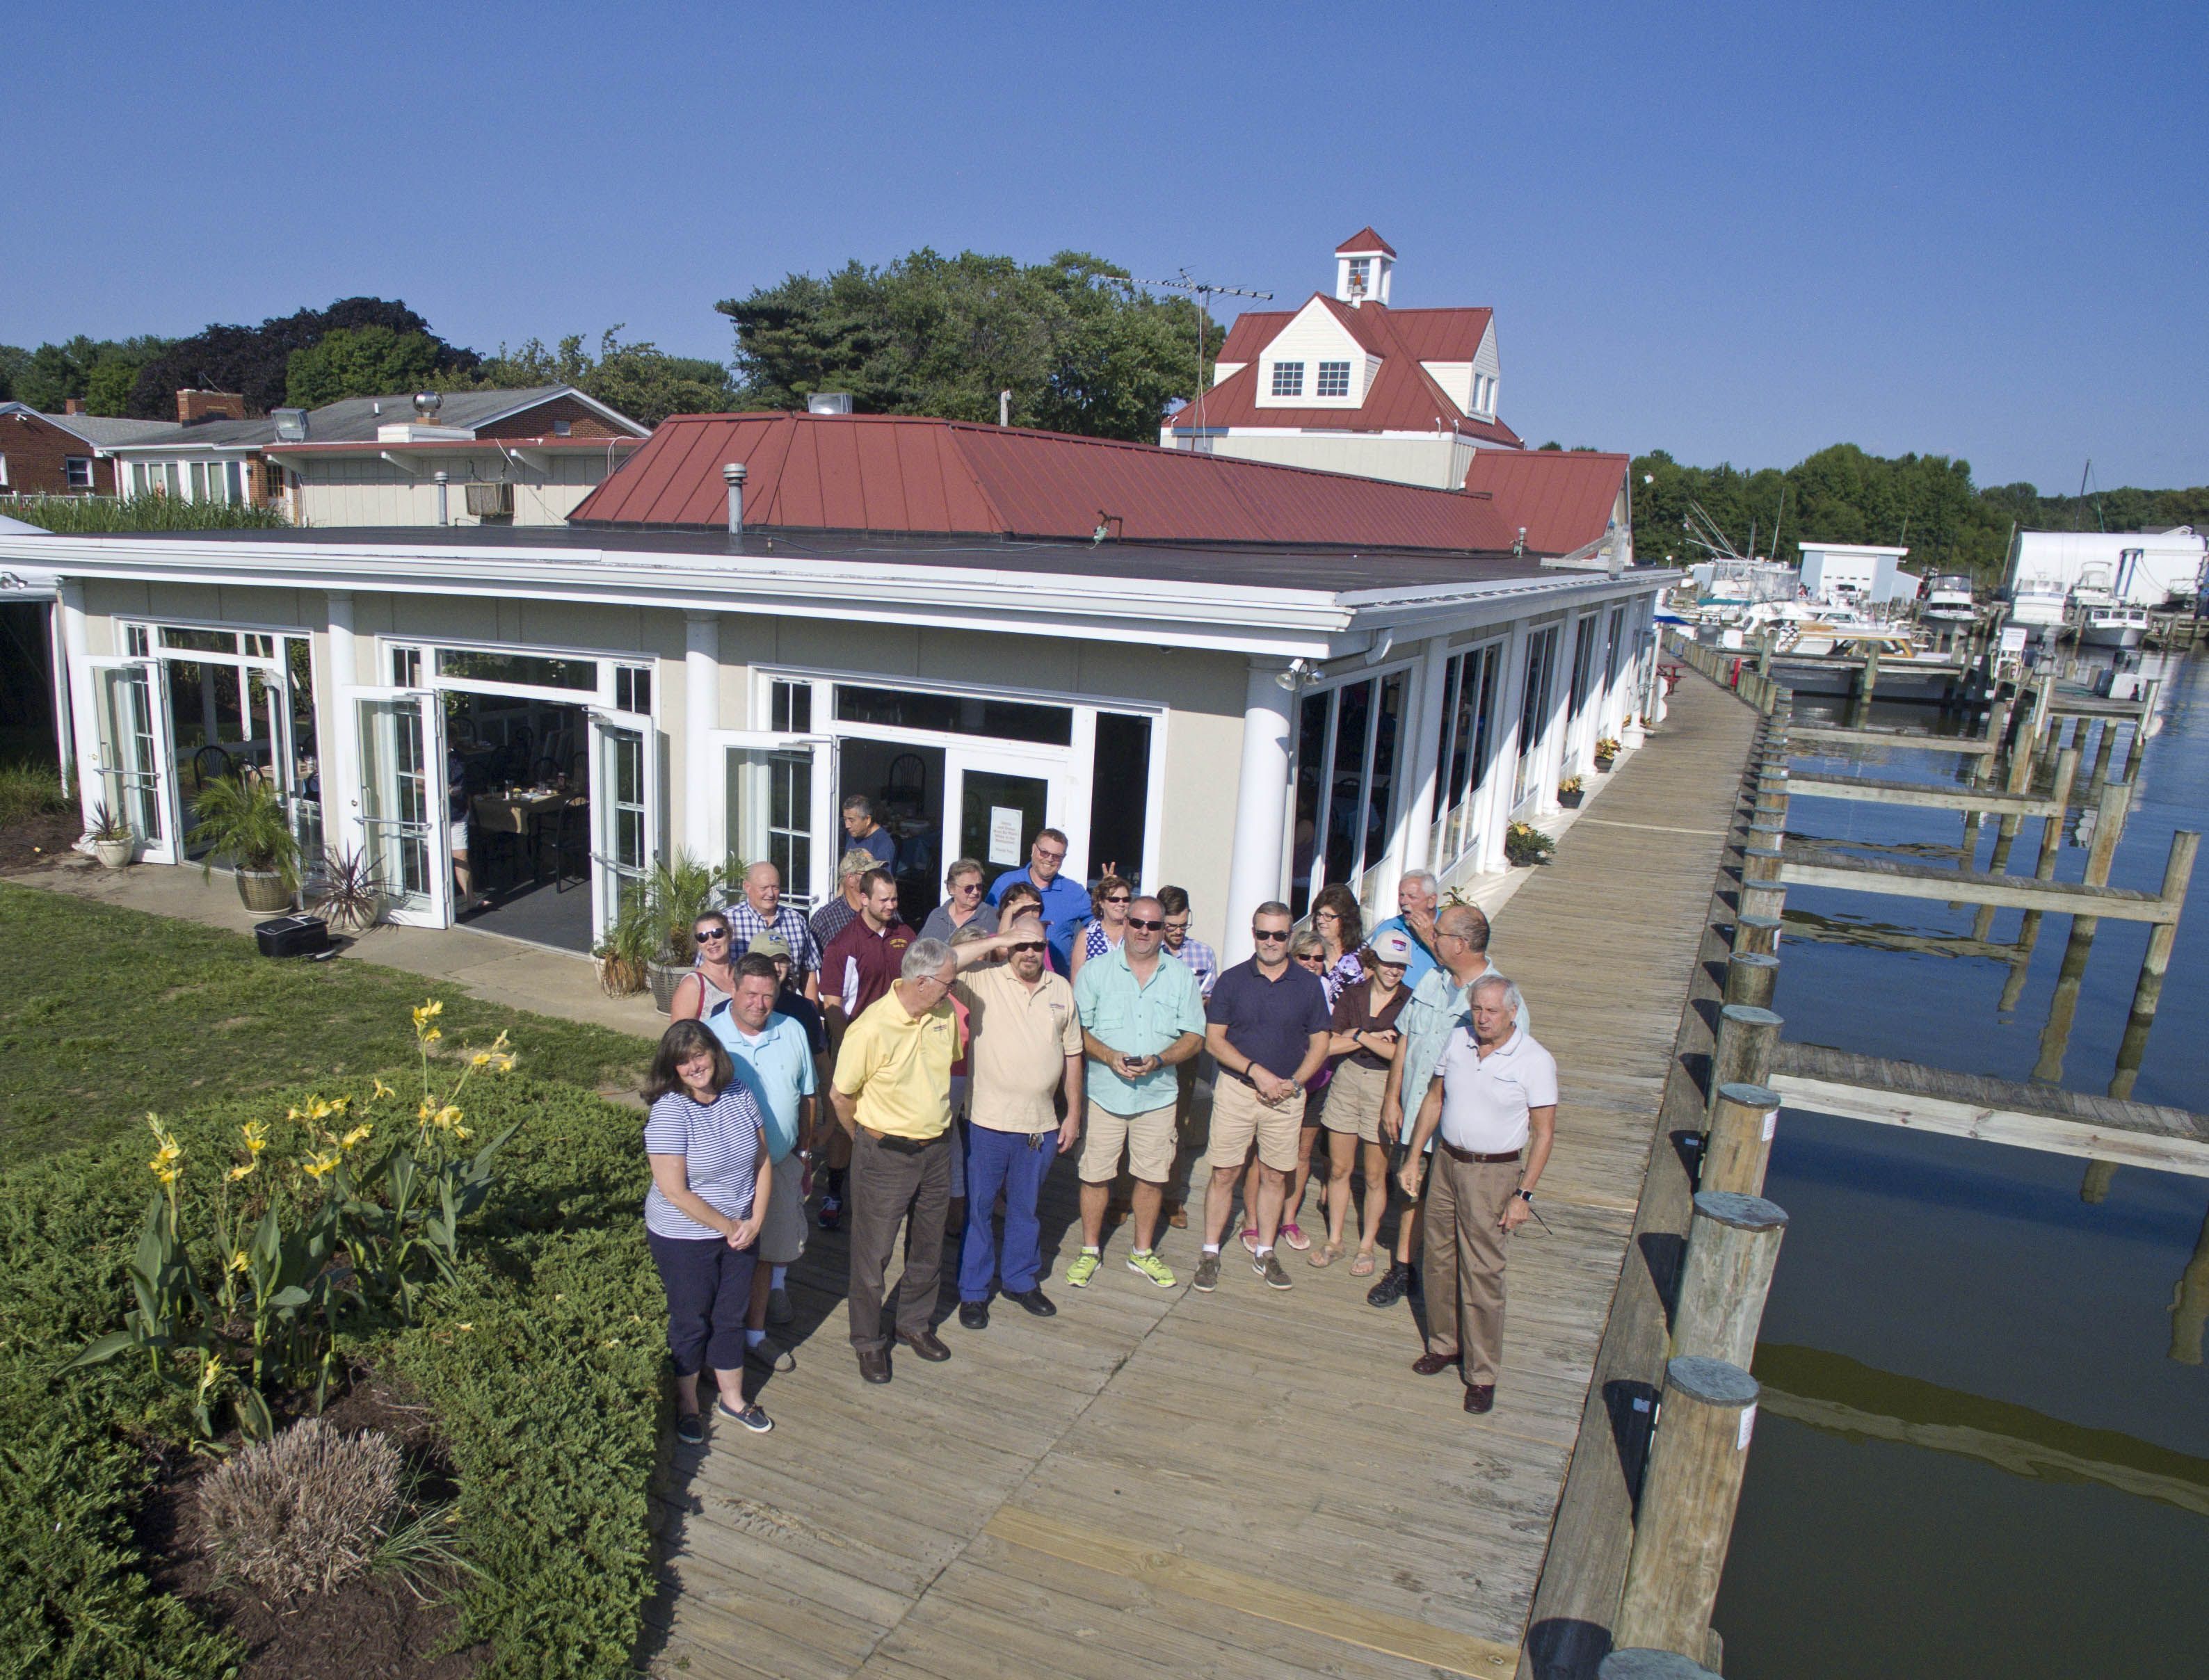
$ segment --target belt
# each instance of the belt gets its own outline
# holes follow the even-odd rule
[[[1462,1163],[1475,1164],[1498,1164],[1520,1161],[1522,1150],[1514,1150],[1507,1153],[1484,1154],[1462,1149],[1437,1137],[1436,1145],[1452,1158]]]
[[[915,1155],[942,1141],[946,1134],[940,1134],[926,1139],[919,1139],[880,1132],[871,1128],[860,1125],[859,1130],[880,1146],[895,1153]]]

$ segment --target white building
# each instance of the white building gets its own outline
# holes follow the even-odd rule
[[[2122,603],[2158,609],[2172,595],[2190,600],[2197,595],[2209,557],[2209,538],[2188,525],[2159,531],[2068,532],[2019,531],[2013,542],[2007,579],[2012,589],[2034,584],[2055,585],[2065,594],[2080,586],[2110,590]]]
[[[1873,606],[1916,599],[1920,584],[1916,575],[1901,571],[1899,562],[1911,551],[1906,548],[1803,541],[1800,544],[1800,586],[1808,597],[1833,605]]]
[[[1066,831],[1076,876],[1113,861],[1149,888],[1174,881],[1193,894],[1199,933],[1242,957],[1254,906],[1343,880],[1381,909],[1403,869],[1432,866],[1453,879],[1502,867],[1506,823],[1554,809],[1558,783],[1652,701],[1652,599],[1672,573],[1559,568],[1512,549],[1514,509],[1468,495],[1047,434],[891,417],[768,415],[671,419],[563,528],[0,536],[0,562],[57,574],[73,759],[84,801],[126,812],[154,862],[191,859],[187,784],[244,764],[272,777],[306,832],[365,852],[394,890],[398,921],[442,926],[452,919],[448,775],[485,849],[518,780],[570,782],[550,864],[533,864],[544,942],[580,948],[604,929],[629,888],[671,851],[776,861],[801,900],[832,891],[842,795],[873,796],[897,841],[908,913],[933,903],[949,857],[1015,864],[1044,823]],[[744,465],[743,532],[731,533],[725,466]]]

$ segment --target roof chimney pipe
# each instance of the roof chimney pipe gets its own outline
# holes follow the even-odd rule
[[[732,535],[742,536],[743,529],[743,488],[748,474],[747,467],[742,461],[725,464],[721,473],[727,486],[727,515],[728,531]]]
[[[1002,389],[998,394],[999,401],[999,412],[998,423],[1001,428],[1009,426],[1009,411],[1013,393],[1010,388]]]
[[[436,489],[436,522],[441,526],[449,525],[448,502],[449,472],[439,469],[432,474]]]

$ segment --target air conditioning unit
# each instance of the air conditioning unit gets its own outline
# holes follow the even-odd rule
[[[513,485],[510,481],[471,482],[465,485],[466,513],[479,518],[510,517],[514,511]]]

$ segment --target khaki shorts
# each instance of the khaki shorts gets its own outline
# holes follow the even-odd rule
[[[1261,1163],[1277,1171],[1292,1172],[1297,1165],[1305,1098],[1298,1094],[1276,1107],[1262,1103],[1253,1086],[1224,1071],[1215,1085],[1207,1164],[1213,1168],[1242,1167],[1255,1139]]]
[[[1367,1068],[1345,1057],[1336,1065],[1321,1119],[1327,1130],[1345,1133],[1354,1132],[1362,1141],[1376,1143],[1381,1141],[1380,1115],[1388,1070]]]
[[[800,1260],[804,1251],[809,1227],[801,1193],[804,1164],[794,1152],[773,1166],[768,1203],[757,1246],[760,1263],[770,1265],[790,1265]]]
[[[1123,1151],[1127,1152],[1129,1176],[1143,1182],[1163,1185],[1171,1174],[1176,1143],[1175,1110],[1171,1105],[1133,1116],[1117,1115],[1092,1101],[1087,1103],[1082,1148],[1078,1164],[1078,1177],[1086,1184],[1106,1183],[1117,1177]]]

